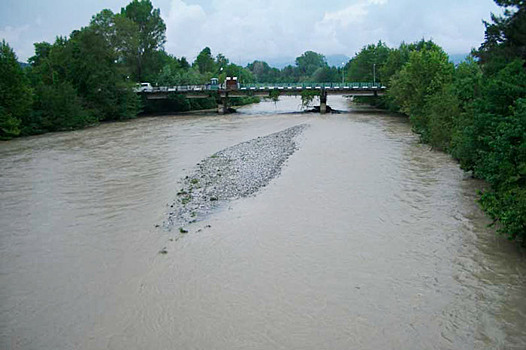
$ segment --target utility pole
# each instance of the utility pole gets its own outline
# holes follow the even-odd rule
[[[346,63],[342,62],[342,84],[344,84],[344,70],[345,64]]]
[[[374,62],[373,67],[373,83],[376,84],[376,65]]]

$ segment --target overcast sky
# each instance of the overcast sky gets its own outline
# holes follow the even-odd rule
[[[402,41],[411,42],[422,38],[432,39],[451,54],[468,53],[474,47],[478,47],[484,37],[483,19],[488,20],[491,12],[501,13],[492,0],[257,0],[151,0],[155,7],[160,8],[167,27],[166,51],[177,56],[185,56],[192,61],[203,47],[210,46],[214,55],[220,52],[235,62],[244,63],[258,59],[268,59],[284,57],[295,57],[307,50],[317,51],[326,55],[341,54],[352,56],[364,45],[382,40],[391,46],[398,46]],[[88,24],[91,16],[107,7],[116,12],[132,0],[2,0],[0,7],[0,39],[4,39],[14,48],[21,62],[33,55],[33,43],[41,41],[53,42],[57,35],[68,35],[72,31]]]

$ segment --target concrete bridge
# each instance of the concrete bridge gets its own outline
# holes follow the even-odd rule
[[[218,113],[222,114],[227,113],[229,104],[229,98],[234,97],[254,96],[269,97],[280,95],[300,95],[305,91],[313,91],[320,97],[320,113],[324,114],[327,110],[327,95],[365,96],[380,96],[384,94],[386,87],[378,83],[352,82],[350,83],[273,83],[269,84],[261,83],[255,84],[215,85],[211,84],[201,85],[188,85],[168,87],[156,87],[144,90],[138,93],[144,94],[148,100],[167,99],[172,93],[183,94],[188,98],[204,98],[215,97],[218,103]]]

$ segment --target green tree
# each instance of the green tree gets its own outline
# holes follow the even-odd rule
[[[262,83],[275,83],[279,81],[280,75],[280,69],[270,67],[266,62],[257,60],[247,65],[247,69],[251,71],[254,77],[255,81]]]
[[[327,67],[327,63],[325,57],[321,54],[311,51],[307,51],[300,56],[296,58],[296,66],[298,67],[300,75],[305,78],[311,77],[315,71],[319,68]]]
[[[85,107],[90,110],[101,119],[116,120],[128,119],[136,116],[136,97],[131,88],[131,82],[127,81],[125,72],[120,71],[119,66],[115,61],[114,52],[101,35],[88,28],[73,32],[64,50],[65,59],[67,63],[66,80],[71,82],[85,102]]]
[[[339,70],[334,67],[330,67],[326,66],[327,67],[321,67],[316,70],[313,74],[310,80],[313,82],[326,83],[334,82],[338,82],[340,79],[340,75],[338,71]]]
[[[83,104],[74,87],[69,82],[61,82],[51,85],[40,85],[35,90],[35,99],[33,107],[34,110],[31,119],[27,121],[24,132],[27,134],[33,134],[54,131],[69,130],[81,128],[98,122],[98,118],[83,108]]]
[[[225,69],[230,63],[228,59],[222,54],[221,53],[216,56],[216,63],[215,65],[219,71],[221,68]]]
[[[391,50],[380,40],[377,45],[367,45],[353,58],[349,61],[345,68],[347,80],[350,81],[354,81],[373,82],[374,79],[378,82],[383,82],[383,69],[388,59]]]
[[[134,0],[121,10],[121,14],[133,21],[138,26],[138,41],[133,41],[129,43],[134,52],[134,56],[128,58],[130,66],[134,67],[133,76],[136,81],[142,81],[147,77],[152,76],[162,68],[162,62],[159,62],[159,58],[156,54],[157,51],[162,50],[166,39],[165,33],[166,29],[166,25],[161,17],[159,9],[154,9],[150,0]]]
[[[424,142],[429,141],[429,117],[426,109],[427,99],[436,93],[442,92],[445,87],[452,82],[454,67],[449,61],[447,54],[439,47],[435,45],[432,49],[425,48],[420,51],[411,51],[409,61],[401,70],[393,76],[389,93],[400,107],[402,112],[409,115],[415,131],[420,134]]]
[[[128,75],[134,75],[136,68],[134,64],[140,43],[139,25],[131,19],[122,14],[115,14],[110,10],[106,9],[92,17],[90,24],[90,28],[96,33],[100,35],[105,39],[108,46],[114,51],[115,60],[128,69],[126,71]]]
[[[484,157],[478,168],[479,172],[492,185],[492,189],[484,193],[481,199],[482,206],[495,222],[500,224],[500,232],[506,233],[510,239],[526,240],[526,99],[518,99],[513,109],[513,114],[502,118],[497,124],[492,136],[492,140]]]
[[[482,64],[488,74],[494,74],[508,63],[517,58],[526,60],[526,3],[522,0],[494,0],[500,6],[505,7],[503,16],[497,16],[493,14],[491,15],[492,22],[483,21],[486,28],[485,35],[485,40],[477,51],[475,51],[475,55],[479,57]]]
[[[2,77],[0,80],[0,139],[5,139],[17,136],[20,132],[20,126],[21,120],[31,113],[31,109],[32,97],[30,88],[27,80],[17,60],[15,53],[5,41],[0,42],[0,76]]]
[[[210,49],[209,47],[205,47],[198,55],[194,63],[194,66],[196,66],[201,74],[207,73],[211,73],[216,71],[216,65]]]

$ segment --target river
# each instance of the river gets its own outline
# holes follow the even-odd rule
[[[300,99],[290,98],[240,108],[239,114],[226,116],[208,115],[149,117],[72,132],[48,134],[0,143],[0,349],[457,349],[525,349],[526,339],[525,257],[517,245],[497,236],[474,201],[481,184],[465,175],[451,158],[418,142],[405,118],[350,106],[345,99],[331,96],[328,104],[346,113],[328,115],[285,113],[299,109]],[[280,175],[254,196],[236,200],[189,228],[190,233],[167,232],[160,227],[178,190],[179,180],[191,172],[199,161],[226,147],[303,123],[311,125],[297,138],[298,150],[288,159]],[[168,254],[158,254],[165,247]]]

